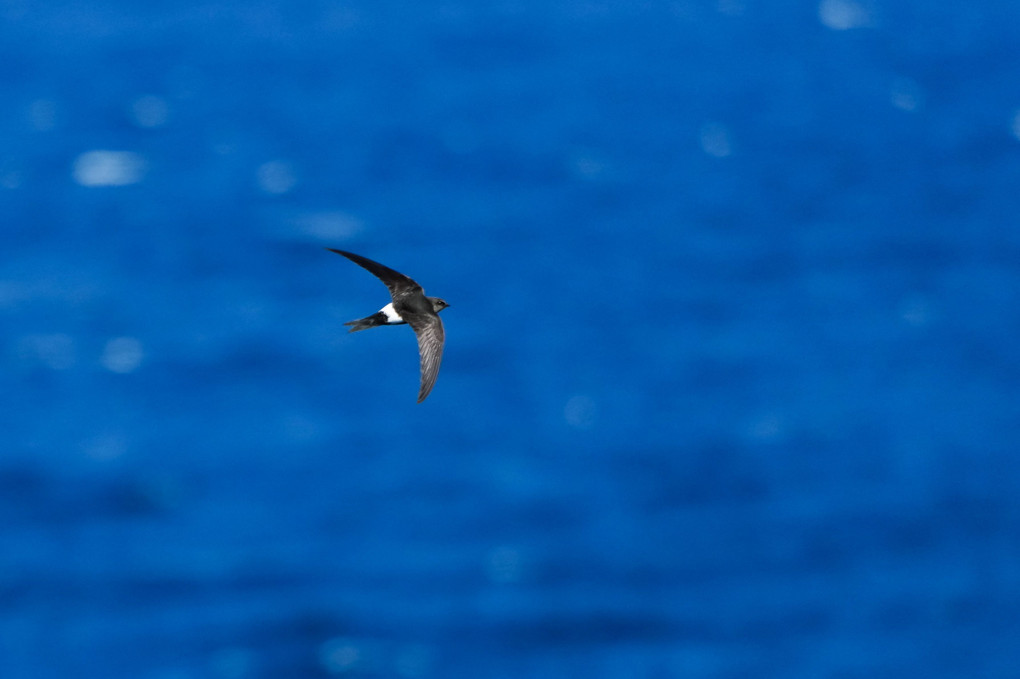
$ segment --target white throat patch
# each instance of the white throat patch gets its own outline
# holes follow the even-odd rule
[[[404,322],[400,315],[395,311],[392,302],[382,308],[380,311],[386,318],[388,324],[396,324]]]

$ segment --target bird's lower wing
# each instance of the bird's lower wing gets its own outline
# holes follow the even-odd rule
[[[419,347],[421,370],[421,383],[418,398],[420,404],[430,393],[436,381],[441,363],[445,337],[444,329],[441,320],[435,315],[409,321],[416,334]]]

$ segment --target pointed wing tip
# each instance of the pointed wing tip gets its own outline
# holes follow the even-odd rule
[[[431,393],[435,385],[435,381],[433,380],[432,384],[424,384],[420,387],[417,403],[422,403]]]
[[[421,369],[421,378],[418,403],[424,401],[434,388],[439,372],[445,340],[445,333],[442,322],[438,315],[434,313],[427,316],[416,318],[410,323],[415,332],[418,341]]]

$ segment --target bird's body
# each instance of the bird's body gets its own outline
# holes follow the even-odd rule
[[[348,252],[331,248],[326,249],[344,256],[372,273],[385,283],[393,300],[376,313],[364,318],[344,323],[351,327],[350,332],[355,332],[375,326],[409,324],[418,338],[421,367],[421,381],[418,402],[422,402],[433,388],[440,366],[445,338],[444,329],[438,313],[449,305],[439,297],[426,297],[421,286],[408,277],[367,258]]]

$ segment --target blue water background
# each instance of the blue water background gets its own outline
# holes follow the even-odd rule
[[[73,2],[0,2],[0,678],[271,679],[292,677],[766,679],[1020,676],[1020,10],[1015,0],[549,1]],[[342,322],[374,312],[388,300],[381,283],[325,247],[349,248],[407,273],[449,302],[445,361],[434,394],[418,405],[415,338],[405,327],[346,334]]]

